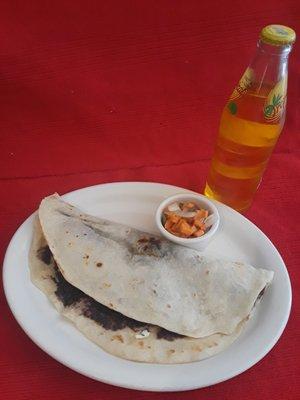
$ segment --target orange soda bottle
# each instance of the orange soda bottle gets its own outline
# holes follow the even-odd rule
[[[297,34],[290,28],[280,25],[269,25],[262,29],[255,56],[234,90],[222,113],[218,136],[213,155],[204,193],[208,196],[224,203],[241,212],[247,210],[251,204],[254,195],[261,181],[263,173],[267,165],[268,161],[283,127],[285,119],[288,68],[288,57]]]

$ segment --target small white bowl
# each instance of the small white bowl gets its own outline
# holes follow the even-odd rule
[[[167,198],[160,204],[156,212],[155,219],[156,224],[161,234],[167,239],[175,243],[198,250],[204,250],[213,237],[217,231],[220,221],[220,217],[217,209],[213,202],[209,200],[206,196],[198,194],[179,194]],[[197,238],[182,238],[174,235],[167,231],[164,227],[162,223],[162,216],[163,210],[167,208],[167,206],[175,202],[185,202],[190,200],[195,203],[201,208],[203,208],[209,211],[209,215],[214,214],[215,216],[215,220],[213,224],[209,230],[202,236]]]

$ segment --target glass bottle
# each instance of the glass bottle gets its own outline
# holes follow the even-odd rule
[[[224,203],[241,212],[246,211],[251,204],[254,195],[261,181],[263,173],[285,122],[288,69],[288,57],[297,34],[290,28],[280,25],[269,25],[262,29],[258,43],[256,54],[230,97],[222,113],[219,129],[219,133],[213,155],[204,193],[208,196]]]

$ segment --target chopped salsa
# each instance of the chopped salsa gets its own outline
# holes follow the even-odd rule
[[[196,238],[201,236],[205,234],[208,230],[212,226],[214,218],[213,214],[209,215],[209,211],[203,208],[200,208],[198,205],[191,201],[185,202],[176,202],[169,205],[164,209],[162,217],[162,221],[163,225],[168,232],[176,236],[184,238]]]

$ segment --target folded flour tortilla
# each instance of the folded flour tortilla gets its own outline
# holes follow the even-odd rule
[[[176,245],[159,237],[119,224],[87,215],[60,199],[59,195],[52,195],[43,200],[39,209],[39,217],[45,239],[54,258],[59,271],[67,282],[104,306],[136,321],[157,326],[178,334],[196,338],[201,338],[217,334],[232,335],[249,315],[259,295],[272,280],[273,272],[241,263],[205,259],[199,252]]]
[[[59,270],[42,232],[38,218],[35,223],[33,239],[30,252],[29,260],[31,280],[49,299],[61,315],[73,322],[78,330],[104,350],[116,356],[135,361],[158,363],[185,363],[200,360],[214,355],[223,350],[235,340],[242,330],[245,320],[238,324],[233,333],[229,335],[217,334],[197,339],[176,334],[157,326],[147,324],[128,318],[123,315],[104,306],[66,281]]]

